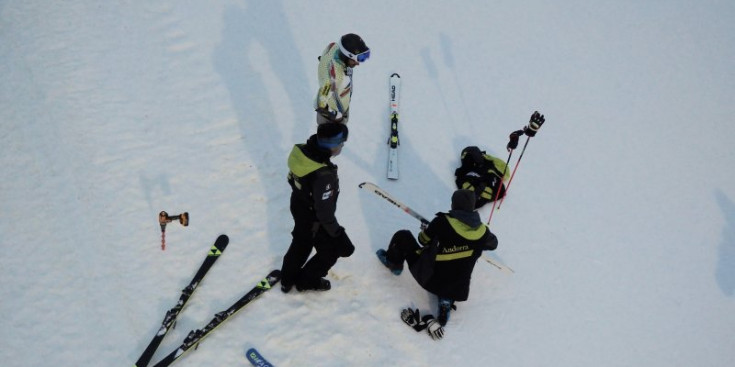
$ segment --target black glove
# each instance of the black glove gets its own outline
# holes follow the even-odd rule
[[[536,110],[532,115],[529,122],[528,126],[524,127],[524,132],[527,136],[531,137],[535,136],[536,132],[538,131],[545,121],[544,115],[539,114]]]
[[[512,132],[509,137],[509,141],[507,145],[507,150],[510,151],[517,148],[519,139],[520,136],[524,134],[524,130],[519,130]]]
[[[341,228],[341,234],[335,238],[335,243],[338,247],[339,255],[341,257],[347,257],[351,256],[354,252],[355,248],[351,241],[342,227]]]
[[[418,309],[405,308],[401,312],[401,318],[405,323],[413,328],[417,331],[421,331],[426,328],[425,324],[422,320]]]
[[[322,228],[319,228],[314,235],[314,241],[317,251],[326,251],[331,252],[340,257],[350,257],[354,252],[355,248],[345,231],[343,227],[339,226],[334,237]]]

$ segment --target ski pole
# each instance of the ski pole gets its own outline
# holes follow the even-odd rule
[[[495,209],[495,204],[494,204],[497,200],[499,196],[500,189],[502,188],[503,180],[507,171],[507,167],[509,163],[513,153],[514,149],[510,149],[510,152],[508,157],[506,161],[506,165],[501,176],[500,183],[498,186],[497,191],[496,189],[495,197],[492,202],[493,203],[491,211],[487,224],[489,226],[491,220]],[[507,192],[507,187],[506,190]]]
[[[545,121],[545,117],[537,111],[534,111],[529,121],[528,125],[523,128],[523,132],[527,137],[526,141],[516,164],[514,168],[508,183],[506,187],[506,194],[497,205],[498,211],[503,202],[505,197],[506,197],[515,174],[520,164],[520,162],[523,156],[531,137],[535,136],[537,132],[544,123]]]
[[[499,210],[504,200],[507,195],[514,176],[519,166],[521,160],[528,144],[530,140],[530,137],[527,137],[526,141],[514,168],[508,183],[506,186],[505,196],[501,199],[500,203],[498,203],[497,209]]]

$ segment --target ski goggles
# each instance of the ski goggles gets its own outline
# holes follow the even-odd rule
[[[347,140],[347,136],[344,132],[340,132],[340,133],[333,137],[327,138],[317,138],[319,146],[323,148],[332,149],[337,147],[343,144]]]
[[[341,42],[339,42],[339,46],[341,53],[350,59],[360,63],[364,62],[368,60],[370,56],[370,50],[368,49],[365,51],[358,54],[351,53],[342,46]]]

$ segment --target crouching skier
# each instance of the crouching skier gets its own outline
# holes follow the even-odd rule
[[[288,158],[289,175],[287,180],[292,188],[290,207],[294,222],[294,228],[292,232],[292,242],[283,259],[281,286],[283,292],[288,293],[295,284],[297,291],[314,290],[325,291],[331,288],[330,281],[324,278],[335,264],[339,257],[349,257],[354,251],[354,247],[344,229],[338,222],[335,215],[339,190],[339,182],[336,166],[329,159],[339,154],[348,136],[348,129],[346,125],[333,122],[318,125],[317,134],[311,136],[306,143],[295,145]],[[308,259],[313,249],[317,249],[315,255]]]
[[[459,189],[452,194],[451,209],[448,213],[437,213],[435,217],[418,235],[418,243],[409,230],[400,230],[393,235],[387,250],[378,250],[377,254],[382,263],[398,276],[402,272],[404,260],[408,265],[409,270],[418,283],[425,289],[438,297],[439,309],[438,318],[426,317],[421,319],[418,310],[406,309],[401,313],[402,320],[419,331],[426,328],[433,339],[440,339],[443,335],[445,326],[455,302],[468,300],[471,275],[477,260],[484,250],[496,250],[498,242],[496,237],[482,222],[475,209],[475,194],[471,190]]]

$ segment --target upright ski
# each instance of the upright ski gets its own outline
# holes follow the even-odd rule
[[[390,136],[388,141],[389,149],[387,175],[387,179],[397,180],[399,176],[398,173],[398,147],[399,143],[398,128],[398,121],[399,117],[398,108],[400,93],[401,80],[399,74],[395,73],[390,76],[390,127],[391,125]]]
[[[182,291],[179,300],[175,306],[167,311],[160,328],[134,366],[135,367],[146,367],[152,358],[158,347],[169,330],[175,322],[178,315],[184,307],[189,299],[212,266],[226,248],[229,242],[228,236],[224,235],[220,235],[210,249],[204,261],[188,285]]]
[[[273,270],[267,277],[262,280],[253,288],[226,310],[218,313],[215,316],[204,328],[190,331],[180,346],[155,365],[154,367],[165,367],[170,365],[193,347],[196,348],[201,341],[226,320],[259,296],[271,288],[280,281],[281,274],[280,270]]]

